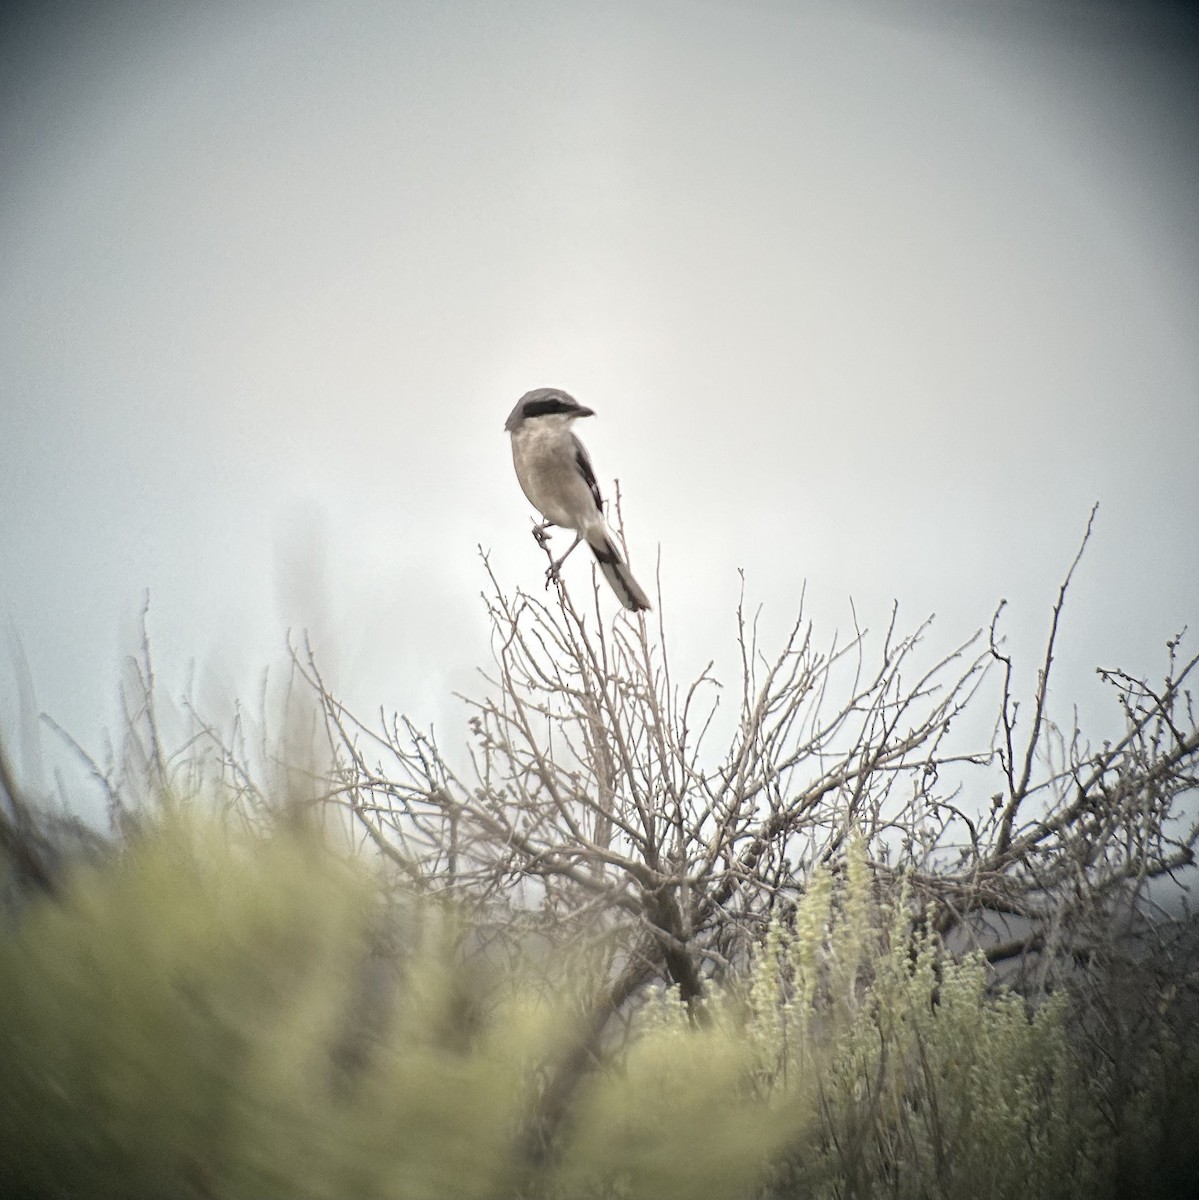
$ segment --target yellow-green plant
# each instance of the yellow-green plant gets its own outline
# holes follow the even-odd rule
[[[230,845],[211,829],[172,821],[137,840],[118,862],[78,872],[62,901],[33,905],[0,943],[0,1052],[6,1077],[0,1103],[0,1174],[6,1194],[93,1196],[484,1196],[502,1172],[524,1022],[509,1013],[500,1039],[487,1039],[494,1020],[468,1048],[452,1034],[451,971],[435,954],[411,964],[405,1002],[391,1008],[387,1032],[356,1071],[340,1066],[368,978],[369,932],[379,916],[370,877],[305,837],[288,835]]]
[[[692,1036],[667,1023],[643,1036],[617,1064],[581,1076],[553,1154],[531,1166],[522,1159],[523,1134],[545,1076],[575,1038],[566,1002],[534,997],[518,978],[496,978],[454,951],[458,922],[442,909],[414,904],[397,931],[408,948],[392,963],[371,956],[385,915],[371,874],[299,833],[230,841],[211,827],[168,816],[104,865],[78,870],[59,899],[31,903],[0,937],[0,1194],[46,1197],[465,1198],[513,1195],[742,1196],[753,1187],[779,1138],[762,1105],[737,1089],[745,1073],[746,1045],[725,1030]]]
[[[748,1032],[758,1054],[757,1073],[777,1097],[792,1097],[808,1112],[815,1096],[816,1128],[809,1128],[777,1175],[775,1195],[999,1198],[1092,1195],[1100,1189],[1106,1163],[1093,1100],[1071,1061],[1066,1034],[1067,1005],[1055,997],[1031,1015],[1020,997],[993,984],[981,955],[955,961],[913,926],[905,888],[887,904],[875,901],[862,845],[852,841],[839,887],[825,870],[816,872],[790,926],[775,923],[754,966]]]
[[[370,872],[300,832],[232,840],[212,827],[168,814],[105,863],[78,869],[57,899],[31,902],[0,934],[0,1194],[31,1197],[550,1198],[557,1200],[909,1197],[977,1200],[1111,1194],[1111,1150],[1101,1131],[1097,1082],[1081,1079],[1067,1041],[1067,1001],[1055,996],[1034,1012],[993,981],[981,957],[954,961],[921,929],[903,887],[884,895],[857,841],[839,870],[814,872],[794,913],[772,924],[743,987],[714,986],[698,1011],[669,992],[641,1005],[624,1045],[611,1045],[574,1078],[547,1152],[529,1158],[527,1136],[547,1079],[579,1043],[571,1015],[578,998],[488,970],[462,949],[463,921],[449,908],[414,902],[398,922]]]

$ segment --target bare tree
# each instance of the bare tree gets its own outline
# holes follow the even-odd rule
[[[548,597],[507,596],[485,560],[494,662],[481,696],[466,698],[472,740],[455,762],[405,716],[381,713],[370,723],[350,713],[326,685],[311,652],[293,649],[283,734],[268,734],[265,697],[257,727],[240,707],[221,729],[188,701],[163,718],[147,638],[126,672],[124,737],[91,772],[105,789],[114,826],[122,830],[150,799],[216,794],[228,820],[251,826],[288,814],[316,817],[383,856],[404,888],[451,896],[474,911],[479,935],[499,950],[544,934],[576,950],[580,986],[618,1007],[653,979],[675,986],[689,1005],[704,995],[706,979],[735,972],[772,917],[787,917],[815,865],[838,865],[850,829],[865,840],[880,888],[901,875],[931,926],[953,946],[983,945],[992,961],[1020,960],[1033,986],[1045,987],[1057,965],[1087,956],[1119,924],[1142,920],[1161,896],[1153,886],[1191,864],[1199,831],[1194,802],[1199,736],[1188,686],[1199,657],[1183,658],[1181,636],[1169,642],[1165,679],[1157,686],[1117,671],[1101,672],[1123,713],[1124,735],[1093,748],[1077,727],[1055,725],[1049,710],[1050,681],[1067,590],[1091,532],[1091,522],[1053,605],[1046,648],[1026,716],[1013,690],[1013,662],[998,634],[1002,605],[989,627],[948,654],[928,654],[929,622],[901,635],[894,609],[880,637],[856,626],[847,641],[820,649],[802,609],[778,649],[768,650],[743,601],[737,609],[738,680],[735,690],[721,688],[711,665],[682,683],[673,672],[664,616],[604,616],[596,589],[580,605],[560,580]],[[18,850],[35,843],[18,835],[29,819],[2,770],[10,813],[2,831]],[[992,736],[977,716],[991,702],[997,707]],[[972,746],[961,728],[982,730]]]
[[[1050,684],[1067,591],[1092,529],[1090,524],[1051,611],[1047,644],[1027,711],[1013,692],[1014,664],[999,635],[1000,607],[988,629],[946,654],[928,653],[929,622],[903,635],[894,608],[880,637],[861,629],[822,650],[801,610],[777,649],[768,650],[743,599],[735,619],[740,671],[735,689],[721,688],[711,664],[684,683],[675,678],[660,597],[657,616],[604,615],[596,588],[581,605],[559,579],[548,597],[505,594],[484,556],[494,659],[481,696],[466,698],[471,740],[456,764],[405,716],[381,713],[369,723],[349,712],[326,685],[311,651],[293,650],[282,737],[240,710],[220,729],[188,701],[164,716],[156,691],[148,635],[126,671],[123,739],[89,769],[105,790],[113,826],[127,832],[147,803],[200,794],[217,795],[226,818],[240,825],[314,817],[381,856],[404,891],[450,896],[472,912],[477,938],[498,953],[553,943],[553,966],[576,984],[590,1033],[578,1052],[585,1059],[611,1018],[654,981],[673,987],[700,1018],[708,979],[736,976],[772,919],[787,920],[816,865],[838,868],[850,830],[866,843],[878,888],[903,877],[918,913],[953,948],[981,945],[992,962],[1020,964],[1025,985],[1039,991],[1094,955],[1110,958],[1114,939],[1161,931],[1160,883],[1193,864],[1199,826],[1194,801],[1199,740],[1189,683],[1199,656],[1182,657],[1182,637],[1168,642],[1165,677],[1159,686],[1118,671],[1101,671],[1123,717],[1123,735],[1093,748],[1075,724],[1062,728],[1050,717]],[[0,843],[17,877],[50,888],[50,854],[0,755]],[[997,707],[991,737],[975,716],[989,702]],[[984,730],[977,745],[963,744],[962,727]]]
[[[1067,591],[1090,534],[1090,525],[1052,607],[1047,643],[1028,710],[1020,706],[996,614],[989,627],[946,654],[929,651],[929,622],[904,635],[894,609],[879,636],[856,625],[849,639],[820,648],[802,608],[778,648],[769,651],[743,598],[736,616],[737,687],[723,689],[711,664],[684,682],[675,677],[663,616],[604,615],[598,588],[579,604],[559,579],[549,597],[505,594],[484,555],[493,659],[480,696],[466,698],[471,738],[455,759],[402,714],[360,720],[327,687],[310,650],[293,648],[283,735],[269,735],[265,699],[257,726],[241,708],[220,728],[187,700],[165,720],[159,709],[147,636],[126,677],[124,738],[90,769],[105,789],[114,828],[127,832],[147,805],[215,795],[225,819],[250,828],[284,820],[315,820],[378,855],[395,876],[397,894],[447,896],[471,913],[474,943],[495,955],[553,946],[547,971],[574,986],[584,1016],[579,1039],[544,1079],[543,1106],[526,1133],[529,1162],[541,1155],[579,1077],[621,1015],[653,984],[672,986],[699,1021],[710,980],[736,981],[770,924],[789,920],[816,867],[840,871],[851,833],[864,845],[880,892],[902,879],[915,918],[953,950],[978,946],[1035,992],[1060,983],[1132,935],[1164,938],[1160,886],[1193,863],[1199,831],[1195,802],[1199,737],[1189,685],[1199,657],[1182,655],[1182,636],[1168,642],[1165,677],[1159,686],[1118,671],[1101,672],[1123,715],[1123,734],[1094,748],[1074,722],[1061,727],[1050,715],[1050,682]],[[38,886],[51,886],[28,815],[0,756],[0,851]],[[994,703],[994,723],[975,719]]]
[[[869,845],[880,884],[904,874],[935,930],[962,946],[982,942],[995,962],[1036,951],[1042,985],[1051,962],[1081,953],[1085,925],[1094,937],[1116,909],[1143,906],[1147,885],[1191,863],[1199,827],[1187,810],[1199,741],[1186,684],[1198,660],[1179,661],[1176,639],[1162,687],[1107,671],[1127,724],[1123,738],[1093,750],[1076,728],[1066,733],[1049,719],[1048,696],[1060,618],[1077,557],[1059,591],[1029,719],[1023,724],[997,622],[949,654],[922,663],[929,624],[901,636],[894,611],[881,639],[858,628],[846,643],[819,650],[802,611],[778,650],[768,653],[743,602],[736,613],[741,670],[733,719],[718,711],[723,692],[709,667],[681,685],[673,674],[663,618],[602,617],[598,593],[579,606],[562,583],[550,599],[505,595],[486,560],[494,663],[484,698],[467,698],[472,736],[468,763],[456,770],[431,738],[397,715],[370,725],[349,714],[324,685],[312,655],[296,655],[297,668],[319,698],[331,770],[320,796],[394,865],[407,885],[452,894],[469,903],[496,941],[542,931],[581,948],[606,965],[609,1008],[655,978],[676,987],[689,1004],[703,995],[706,978],[734,970],[774,914],[786,915],[815,864],[836,864],[849,829]],[[949,731],[999,673],[998,717],[990,744],[962,748]],[[714,746],[721,720],[732,729]]]

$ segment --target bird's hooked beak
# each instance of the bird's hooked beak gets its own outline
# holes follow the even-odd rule
[[[596,415],[594,411],[585,407],[581,407],[572,415],[577,418],[586,417]]]

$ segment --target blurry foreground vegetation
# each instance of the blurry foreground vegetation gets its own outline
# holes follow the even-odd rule
[[[1189,684],[1199,665],[1173,638],[1159,682],[1105,670],[1119,731],[1094,741],[1055,705],[1050,682],[1071,567],[1058,595],[1032,693],[1022,698],[998,622],[950,652],[927,655],[928,624],[904,636],[895,622],[821,650],[802,615],[772,653],[743,607],[736,615],[742,677],[726,692],[707,669],[687,683],[675,678],[662,624],[602,611],[600,599],[488,596],[495,665],[469,709],[470,745],[454,757],[400,714],[359,721],[326,687],[312,653],[294,652],[281,727],[274,737],[240,710],[225,726],[157,695],[147,638],[124,691],[127,728],[93,772],[106,789],[111,830],[90,832],[23,794],[0,743],[0,1197],[478,1199],[789,1199],[1199,1196],[1199,935],[1186,901],[1199,839],[1199,736]]]
[[[980,954],[956,962],[939,953],[931,935],[914,933],[905,899],[876,904],[860,842],[851,847],[844,876],[816,875],[790,926],[774,925],[742,984],[714,988],[698,1019],[672,992],[652,992],[598,1062],[589,1063],[550,1153],[529,1154],[529,1126],[548,1081],[569,1056],[578,1012],[568,978],[547,989],[544,975],[494,967],[457,913],[437,905],[390,908],[368,870],[302,833],[230,837],[208,821],[170,817],[146,826],[118,853],[72,872],[58,896],[29,903],[9,926],[0,945],[0,1062],[0,1195],[28,1197],[560,1197],[1119,1196],[1117,1160],[1157,1148],[1167,1103],[1192,1106],[1177,1153],[1194,1161],[1199,1070],[1192,1046],[1162,1044],[1142,1071],[1135,1103],[1115,1142],[1106,1118],[1114,1076],[1088,1075],[1069,1038],[1070,1005],[1063,992],[1031,1014],[1020,996],[991,986]],[[1165,1194],[1189,1177],[1146,1162],[1141,1195]]]

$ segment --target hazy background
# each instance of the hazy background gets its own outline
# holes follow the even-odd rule
[[[1156,671],[1165,639],[1199,615],[1199,24],[1186,6],[1092,2],[745,2],[119,3],[8,5],[0,28],[0,608],[11,646],[0,658],[0,719],[44,709],[93,749],[114,721],[119,661],[133,648],[144,593],[162,687],[177,696],[190,676],[207,704],[254,697],[263,670],[281,663],[286,629],[307,627],[334,685],[359,708],[396,707],[461,742],[460,691],[489,660],[479,544],[507,586],[540,589],[542,569],[501,426],[516,397],[533,386],[563,386],[600,414],[580,427],[607,493],[619,477],[634,566],[649,586],[660,549],[663,608],[682,669],[716,658],[731,668],[739,567],[770,631],[790,624],[803,586],[822,642],[859,619],[877,629],[897,598],[905,628],[936,611],[933,647],[950,647],[1010,600],[1005,628],[1031,679],[1054,596],[1096,499],[1102,508],[1064,623],[1058,700],[1090,702],[1094,665]],[[21,745],[26,778],[43,778],[60,755],[47,731]],[[566,570],[575,589],[590,577],[582,553]]]

